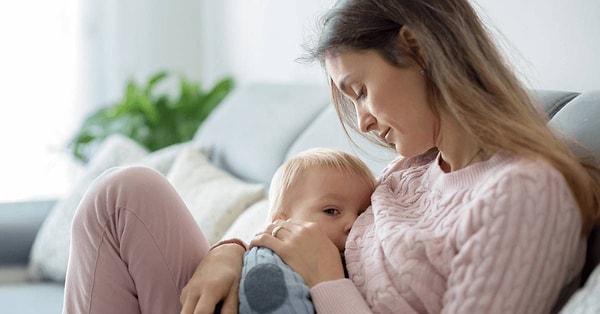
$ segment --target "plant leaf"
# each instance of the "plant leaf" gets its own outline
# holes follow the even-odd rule
[[[152,91],[168,76],[168,71],[160,71],[153,75],[142,89],[134,80],[128,80],[124,89],[123,99],[116,103],[99,109],[86,117],[84,121],[69,143],[69,148],[76,159],[86,162],[93,156],[95,150],[105,138],[113,134],[118,133],[129,137],[143,146],[152,151],[174,144],[191,140],[200,125],[206,118],[230,92],[234,86],[233,79],[228,77],[221,80],[208,91],[202,90],[200,82],[191,81],[180,75],[180,89],[178,98],[173,98],[166,94],[155,96]]]
[[[155,74],[149,79],[145,88],[145,93],[146,95],[150,95],[157,84],[162,81],[168,76],[168,72],[166,71],[161,71]]]

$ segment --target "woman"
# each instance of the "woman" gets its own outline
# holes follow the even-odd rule
[[[339,116],[346,124],[395,149],[402,157],[394,161],[382,172],[369,209],[356,220],[346,242],[347,280],[337,249],[315,225],[296,220],[277,220],[250,244],[269,247],[307,283],[317,313],[548,313],[562,290],[580,272],[585,252],[585,239],[591,225],[598,221],[600,186],[593,168],[584,166],[546,126],[545,119],[504,61],[467,0],[352,0],[339,2],[324,18],[322,34],[310,57],[322,62],[330,78],[333,97]],[[190,216],[167,214],[161,208],[186,212],[182,203],[158,175],[137,169],[105,175],[83,202],[80,208],[97,207],[90,215],[78,214],[73,229],[82,228],[81,235],[93,235],[99,220],[119,218],[103,230],[111,236],[97,246],[108,251],[95,270],[83,262],[70,263],[66,289],[66,310],[98,309],[118,302],[123,312],[172,312],[173,293],[138,293],[145,277],[160,276],[167,285],[181,286],[188,270],[176,264],[202,260],[180,295],[182,313],[211,313],[222,300],[222,313],[237,313],[239,280],[245,248],[234,239],[222,242],[209,251],[200,231],[188,232],[178,246],[168,247],[171,256],[178,256],[179,260],[145,260],[166,272],[141,273],[137,264],[128,262],[163,244],[160,239],[146,237],[148,228],[167,236],[193,227]],[[72,243],[83,257],[98,253],[75,239]],[[142,177],[143,187],[124,193],[133,179]],[[104,289],[103,298],[86,299],[93,289]],[[149,215],[150,223],[140,224],[138,215]],[[105,275],[121,274],[114,280],[103,280]],[[124,232],[130,235],[125,243],[118,242]],[[129,277],[142,278],[133,284]],[[147,207],[143,212],[130,209]]]
[[[324,17],[321,37],[309,57],[322,62],[330,76],[333,98],[339,115],[345,123],[392,147],[405,158],[393,161],[380,177],[380,183],[372,197],[372,207],[356,221],[347,241],[346,258],[350,279],[344,279],[341,264],[330,247],[317,247],[323,236],[300,221],[276,221],[251,244],[269,247],[306,280],[318,313],[547,313],[551,310],[562,289],[577,276],[583,264],[585,239],[591,225],[598,221],[600,188],[595,169],[580,162],[547,127],[545,118],[499,53],[473,9],[466,0],[431,0],[409,1],[349,0],[340,2]],[[192,313],[191,308],[209,308],[219,299],[235,303],[230,291],[239,278],[238,256],[235,245],[225,245],[211,250],[182,294],[185,313]],[[226,254],[230,263],[217,265],[215,261]],[[276,238],[270,235],[271,229],[280,228]],[[321,256],[313,260],[302,256]]]

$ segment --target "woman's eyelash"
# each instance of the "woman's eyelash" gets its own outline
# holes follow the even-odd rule
[[[357,94],[356,98],[354,99],[358,101],[359,100],[365,96],[365,92],[364,88],[361,88]]]

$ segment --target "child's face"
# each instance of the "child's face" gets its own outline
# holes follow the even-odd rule
[[[314,222],[326,233],[331,241],[343,252],[347,236],[354,221],[370,204],[370,199],[373,189],[359,175],[346,173],[335,169],[323,167],[317,167],[304,171],[288,193],[285,201],[282,205],[290,218]]]

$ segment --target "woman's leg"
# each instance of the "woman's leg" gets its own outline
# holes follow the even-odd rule
[[[110,169],[93,183],[80,204],[73,223],[71,249],[65,289],[64,313],[178,313],[182,310],[179,301],[180,293],[209,247],[208,243],[182,200],[167,180],[159,173],[149,168],[140,167]]]

